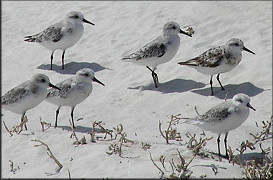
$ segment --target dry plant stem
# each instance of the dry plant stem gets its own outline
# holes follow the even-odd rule
[[[165,135],[164,135],[161,128],[162,123],[159,119],[159,129],[160,133],[164,139],[165,139],[167,144],[169,144],[167,136],[168,128],[167,131],[165,133],[167,134]]]
[[[160,160],[161,163],[163,168],[164,168],[165,171],[167,171],[165,167],[165,159],[166,157],[162,155],[159,160]]]
[[[197,115],[200,116],[199,112],[198,111],[196,106],[195,105],[195,110]]]
[[[23,120],[20,124],[13,127],[13,132],[15,132],[19,135],[22,131],[23,130],[23,126],[25,125],[28,120],[26,116],[24,116]]]
[[[4,121],[3,122],[4,126],[6,130],[7,130],[10,135],[11,138],[13,135],[9,129],[7,127]]]
[[[73,125],[71,121],[71,119],[69,119],[70,124],[72,131],[72,135],[71,133],[70,138],[72,138],[74,136],[76,140],[76,142],[80,142],[79,141],[76,135]]]
[[[108,135],[112,138],[113,135],[112,134],[113,130],[110,130],[106,129],[101,125],[102,121],[97,122],[95,121],[92,125],[92,131],[93,132],[89,133],[91,137],[91,142],[96,142],[95,139],[95,132],[96,134],[95,130],[95,126],[96,127],[98,126],[103,132],[104,134],[105,132],[104,140],[107,136]]]
[[[51,124],[44,121],[43,122],[40,116],[40,123],[42,127],[42,132],[43,132],[50,128],[51,126]],[[46,127],[45,129],[45,125],[48,125],[47,129]]]
[[[91,142],[95,142],[93,143],[97,142],[95,140],[95,127],[98,123],[95,121],[92,125],[92,132],[90,133],[91,137]]]
[[[33,140],[30,141],[32,141],[42,143],[38,145],[34,145],[34,147],[36,147],[44,145],[47,149],[48,152],[46,153],[48,154],[50,158],[52,158],[59,167],[59,171],[58,169],[59,172],[61,170],[63,166],[62,165],[56,158],[51,151],[48,145],[43,142],[39,140],[35,140],[37,139]]]
[[[169,134],[173,120],[173,116],[174,118],[173,114],[171,117],[171,121],[169,123],[167,130],[165,132],[165,136],[163,133],[161,128],[162,122],[161,123],[159,119],[159,129],[160,133],[166,141],[167,144],[169,144]]]
[[[10,165],[10,169],[11,167],[10,172],[11,172],[15,173],[14,166],[13,167],[13,162],[10,160],[9,159]]]
[[[164,174],[164,171],[160,168],[159,168],[152,158],[151,154],[148,150],[148,152],[150,156],[150,158],[152,162],[154,165],[154,166],[158,167],[157,168],[161,173],[161,177],[159,178],[162,178]]]

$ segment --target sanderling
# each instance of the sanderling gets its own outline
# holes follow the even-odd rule
[[[235,95],[232,100],[228,100],[216,106],[215,106],[208,111],[202,115],[198,115],[198,116],[193,118],[189,118],[185,121],[183,123],[193,124],[194,125],[202,129],[213,132],[218,134],[217,142],[218,144],[218,152],[219,156],[221,156],[219,142],[220,144],[220,136],[225,133],[224,143],[225,143],[226,156],[228,156],[227,151],[227,140],[228,132],[238,127],[243,124],[248,117],[249,115],[249,108],[254,109],[252,110],[256,111],[250,104],[250,99],[248,95],[242,93],[238,93],[240,94]]]
[[[82,24],[84,21],[84,23],[88,23],[92,25],[96,25],[84,19],[84,18],[82,13],[74,11],[68,13],[65,19],[58,23],[52,25],[43,31],[39,33],[32,36],[27,36],[25,37],[25,41],[32,42],[36,42],[40,44],[46,48],[52,51],[51,58],[51,64],[50,68],[52,71],[52,67],[53,55],[55,50],[59,49],[63,50],[62,59],[62,69],[64,69],[64,55],[67,48],[72,47],[75,43],[79,41],[83,34],[84,28]]]
[[[179,48],[180,44],[180,38],[177,33],[181,33],[190,36],[192,36],[186,32],[181,30],[179,25],[175,22],[172,21],[165,24],[163,30],[163,35],[158,37],[157,38],[146,45],[139,50],[122,58],[122,60],[125,60],[139,65],[146,66],[151,72],[154,82],[156,88],[157,88],[159,83],[157,74],[155,72],[156,69],[159,64],[165,63],[171,60],[175,55]]]
[[[70,106],[71,108],[71,115],[73,126],[74,127],[75,127],[73,117],[73,113],[75,106],[85,100],[91,93],[93,88],[92,83],[92,81],[96,82],[104,86],[104,84],[97,79],[95,78],[93,70],[88,68],[85,68],[78,70],[75,76],[67,79],[55,85],[61,89],[61,91],[56,91],[55,89],[51,88],[49,89],[48,94],[46,100],[47,101],[53,104],[58,105],[58,109],[56,111],[55,129],[57,126],[57,122],[60,106]]]
[[[225,44],[225,45],[212,48],[203,53],[197,57],[194,58],[184,62],[179,62],[178,64],[182,65],[186,65],[193,68],[199,72],[205,74],[210,75],[211,77],[210,81],[211,89],[211,95],[213,95],[212,80],[212,78],[214,74],[218,74],[217,79],[223,91],[224,90],[225,90],[222,85],[219,78],[220,74],[223,73],[227,72],[235,68],[240,62],[242,58],[242,50],[244,50],[251,53],[255,55],[255,53],[245,47],[242,40],[234,38],[230,40]]]
[[[26,111],[35,107],[38,105],[46,98],[47,94],[47,89],[48,87],[52,87],[57,89],[60,90],[60,89],[50,83],[49,79],[46,75],[39,73],[37,74],[36,74],[29,80],[8,91],[6,94],[1,97],[1,104],[3,109],[22,115],[21,119],[21,123],[22,122],[25,115]],[[26,130],[27,130],[26,124],[25,126]]]

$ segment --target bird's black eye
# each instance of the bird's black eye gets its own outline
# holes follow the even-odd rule
[[[241,103],[243,102],[241,99],[237,100]]]
[[[236,46],[239,46],[239,44],[237,43],[233,44]]]
[[[75,14],[74,18],[77,19],[80,17],[76,15]]]
[[[174,26],[171,28],[176,29],[176,27]]]
[[[43,82],[45,82],[45,79],[40,80]]]
[[[83,74],[88,77],[90,75],[87,73]]]

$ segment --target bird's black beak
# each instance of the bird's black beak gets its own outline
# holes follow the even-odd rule
[[[187,35],[191,37],[193,36],[187,33],[188,32],[182,31],[180,28],[180,33]]]
[[[95,26],[95,24],[88,21],[89,20],[83,19],[83,22],[86,23],[90,24]]]
[[[96,82],[104,86],[105,86],[103,83],[94,77],[92,80],[95,82]]]
[[[248,107],[254,110],[255,111],[257,110],[248,103],[247,106]]]
[[[61,90],[61,89],[50,83],[49,82],[49,87],[55,88],[56,89]]]
[[[246,51],[255,55],[255,53],[245,47],[241,48]]]

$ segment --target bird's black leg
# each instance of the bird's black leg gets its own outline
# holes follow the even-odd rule
[[[71,112],[71,116],[73,128],[75,128],[73,116],[74,108],[76,107],[72,107]]]
[[[224,141],[225,145],[226,153],[226,157],[228,157],[227,145],[227,141],[228,131],[225,135]]]
[[[54,129],[55,128],[57,127],[57,121],[60,108],[59,106],[58,109],[56,111],[56,116]]]
[[[210,81],[211,91],[211,95],[214,95],[212,86],[213,82],[212,80],[213,76],[212,74]]]
[[[64,68],[64,58],[65,50],[63,50],[62,59],[62,71]]]
[[[155,74],[154,69],[153,71],[150,67],[146,66],[151,72],[154,82],[156,89],[158,86],[159,82],[158,81],[158,77],[156,73]]]
[[[157,88],[159,83],[158,81],[158,77],[156,73],[153,71],[152,74],[154,81],[156,89]]]
[[[219,78],[220,74],[218,74],[217,77],[217,79],[223,91],[224,90],[225,90],[222,85]]]
[[[24,113],[21,118],[21,123],[22,123],[24,119],[25,113]],[[27,130],[27,128],[26,123],[24,124],[25,130]]]
[[[54,51],[53,51],[51,55],[51,63],[50,70],[52,70],[53,57]]]
[[[220,149],[220,138],[221,134],[220,134],[217,139],[218,147],[218,155],[221,156]]]

